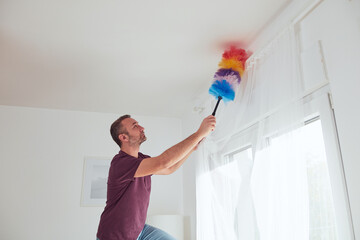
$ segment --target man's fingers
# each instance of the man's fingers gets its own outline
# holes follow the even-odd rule
[[[216,119],[215,116],[209,115],[209,116],[205,118],[207,119]]]

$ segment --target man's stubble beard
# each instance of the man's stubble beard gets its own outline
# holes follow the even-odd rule
[[[139,139],[135,141],[134,142],[134,138],[130,136],[129,135],[129,140],[132,146],[137,145],[139,146],[148,139],[147,138],[145,135],[144,133],[144,135],[140,135]]]

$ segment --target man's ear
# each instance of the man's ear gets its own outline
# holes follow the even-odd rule
[[[120,134],[118,137],[120,141],[125,142],[123,141],[128,141],[128,136],[125,134]]]

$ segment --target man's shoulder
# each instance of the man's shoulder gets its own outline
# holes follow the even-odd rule
[[[127,152],[120,151],[119,153],[114,156],[112,162],[118,162],[123,160],[127,161],[125,160],[137,160],[147,158],[151,158],[151,156],[144,154],[140,152],[138,154],[138,158],[137,158],[126,153]]]
[[[127,154],[128,153],[122,152],[120,152],[114,156],[112,160],[110,165],[110,169],[125,169],[129,167],[131,168],[140,164],[141,160],[140,158],[137,158]]]

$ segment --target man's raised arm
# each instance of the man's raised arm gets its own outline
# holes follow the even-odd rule
[[[138,168],[135,174],[135,177],[140,177],[149,175],[154,174],[164,169],[169,168],[174,165],[187,156],[194,147],[204,138],[212,131],[215,129],[216,122],[216,118],[214,116],[210,115],[203,120],[198,130],[194,133],[184,140],[166,150],[160,155],[156,157],[151,158],[143,159]]]

